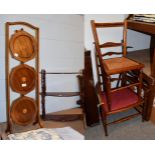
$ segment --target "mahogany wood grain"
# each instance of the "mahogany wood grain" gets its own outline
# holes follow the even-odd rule
[[[46,114],[45,118],[44,119],[48,121],[52,120],[55,121],[59,121],[64,122],[68,121],[83,120],[83,115],[79,114],[54,114],[56,115],[52,114]]]
[[[82,74],[82,72],[46,72],[46,74],[75,74],[73,75],[78,74]],[[40,73],[41,73],[41,72],[40,71]]]
[[[23,126],[27,125],[32,124],[30,123],[34,122],[35,118],[36,118],[37,108],[35,100],[31,98],[27,97],[24,96],[24,97],[19,98],[13,101],[11,108],[11,117],[13,122],[19,125],[25,125]]]
[[[101,55],[104,56],[102,57],[107,56],[118,55],[122,55],[122,52],[107,52]]]
[[[12,90],[16,92],[24,95],[30,92],[35,88],[36,82],[36,73],[35,69],[25,64],[21,64],[21,65],[15,67],[11,70],[10,75],[10,86],[12,89]]]
[[[114,47],[123,46],[123,44],[121,43],[107,42],[106,43],[100,44],[99,47],[102,48]]]
[[[150,47],[150,63],[151,65],[150,64],[151,68],[151,74],[155,79],[155,35],[153,35],[151,36]]]
[[[10,116],[11,111],[10,106],[10,93],[12,93],[10,90],[12,86],[14,90],[15,86],[17,89],[17,83],[12,82],[10,81],[11,79],[10,78],[17,80],[22,79],[22,81],[28,80],[27,79],[27,78],[32,78],[28,81],[35,80],[35,89],[34,87],[35,93],[35,98],[34,96],[35,104],[36,108],[32,109],[35,110],[31,113],[35,114],[36,112],[35,119],[33,116],[31,119],[42,127],[41,121],[40,118],[40,112],[39,89],[40,88],[39,83],[39,55],[39,28],[25,22],[7,22],[6,25],[6,61],[5,59],[6,65],[6,97],[7,109],[6,107],[7,115],[7,127],[6,132],[8,132],[12,133],[12,130],[13,132],[12,126],[17,123],[18,125],[18,120],[14,122],[15,118],[12,117],[19,115],[18,114],[17,109],[13,110],[11,115]],[[20,61],[21,66],[26,65],[23,63],[31,59],[35,60],[35,64],[34,68],[36,73],[35,72],[34,77],[30,76],[29,75],[25,77],[25,73],[21,72],[24,76],[23,78],[18,72],[18,76],[13,78],[16,69],[13,69],[13,71],[11,75],[10,73],[11,67],[10,62],[12,58],[16,59],[16,60]],[[28,33],[22,29],[18,30],[16,30],[14,35],[10,39],[11,34],[11,30],[12,26],[20,26],[18,25],[26,27],[30,29],[36,33],[33,36]],[[16,107],[15,99],[11,107]],[[19,93],[21,97],[24,97],[23,93],[19,92],[21,93]],[[26,114],[24,119],[28,119],[27,115]],[[33,72],[31,66],[29,69]],[[15,113],[15,114],[12,113],[16,112]],[[33,107],[33,102],[32,105]]]
[[[42,109],[42,117],[44,120],[48,120],[63,121],[71,121],[76,120],[80,118],[83,118],[84,120],[84,113],[80,114],[74,114],[76,115],[70,114],[64,114],[66,115],[58,114],[46,114],[46,105],[45,100],[46,96],[59,97],[71,97],[78,96],[83,97],[82,92],[48,92],[46,91],[46,87],[47,83],[46,82],[46,78],[47,74],[51,75],[55,74],[57,75],[62,74],[60,75],[67,74],[72,74],[78,76],[76,77],[81,76],[81,72],[46,72],[46,70],[42,69],[41,72],[41,84],[42,92],[40,93],[41,97]],[[82,99],[81,97],[80,101],[76,101],[79,102],[80,102],[80,106],[82,106],[81,103]],[[80,85],[80,82],[79,83]]]
[[[86,122],[88,126],[93,126],[99,123],[99,119],[98,106],[97,108],[98,103],[98,99],[96,93],[96,91],[94,85],[93,75],[92,64],[91,55],[90,51],[86,51],[85,53],[84,60],[84,69],[83,73],[84,75],[83,82],[84,98],[84,108],[86,116]]]
[[[47,92],[46,91],[45,96],[49,96],[62,97],[68,97],[79,96],[80,94],[80,92]],[[41,92],[40,94],[42,95]]]
[[[24,62],[26,62],[34,58],[34,57],[36,53],[36,45],[35,40],[33,36],[26,32],[22,29],[20,30],[16,30],[14,34],[11,37],[9,45],[10,43],[10,49],[12,56],[13,57],[18,60]]]
[[[107,28],[112,27],[121,27],[122,26],[123,28],[124,24],[123,22],[117,22],[115,23],[95,23],[96,27],[99,28],[104,28],[109,27]]]
[[[128,28],[134,30],[135,31],[142,32],[147,34],[151,34],[152,35],[153,34],[154,36],[155,32],[155,25],[151,23],[138,22],[138,21],[129,20],[127,21],[128,25]]]

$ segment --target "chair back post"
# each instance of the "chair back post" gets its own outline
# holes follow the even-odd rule
[[[98,55],[99,59],[101,59],[100,62],[102,60],[102,56],[101,51],[99,44],[99,40],[96,29],[96,25],[94,20],[91,20],[91,25],[92,27],[94,40],[95,42],[94,41],[95,45],[96,51]],[[101,65],[101,64],[100,63],[100,65]]]
[[[101,68],[101,74],[103,74],[102,68],[104,67],[102,63],[103,59],[102,58],[101,50],[99,46],[99,40],[96,29],[96,25],[94,20],[91,20],[91,25],[94,39],[95,49],[96,61],[97,73],[98,81],[100,84],[101,85],[100,73],[99,68]],[[103,80],[103,75],[102,78],[102,83],[104,79]]]
[[[102,85],[104,89],[108,90],[105,92],[110,92],[111,85],[110,81],[110,77],[107,78],[107,76],[105,76],[106,74],[104,70],[104,64],[102,63],[104,60],[103,58],[102,60],[102,55],[101,50],[99,45],[99,41],[96,29],[97,28],[94,20],[91,20],[91,23],[93,34],[96,52],[96,57],[97,57],[96,59],[97,63],[96,61],[97,67],[96,65],[97,69],[98,79],[99,81],[98,82],[100,83],[100,87]],[[111,110],[111,100],[110,102],[111,97],[110,93],[107,93],[108,109]],[[100,77],[99,66],[101,70],[102,84],[100,78]],[[105,86],[103,81],[108,81],[104,83],[106,83],[106,84]]]
[[[95,51],[95,60],[97,73],[97,76],[99,84],[101,84],[101,78],[100,74],[101,74],[99,69],[100,67],[100,65],[97,52],[96,53],[96,48]]]
[[[99,39],[97,34],[95,22],[94,20],[91,20],[91,25],[94,39],[95,43],[95,48],[96,46],[97,51],[100,51],[99,43]]]
[[[111,90],[111,81],[109,76],[104,76],[105,82],[105,89],[107,90],[105,90],[107,102],[108,104],[108,110],[111,111],[111,92],[110,94]]]
[[[127,20],[124,21],[123,34],[123,50],[122,53],[123,51],[123,56],[126,57],[127,51]]]

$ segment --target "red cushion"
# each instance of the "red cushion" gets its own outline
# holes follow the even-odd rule
[[[138,99],[138,95],[129,88],[127,88],[111,93],[112,102],[111,103],[111,111],[120,110],[118,109],[123,109],[123,108],[131,106],[137,103],[139,98]],[[104,103],[103,107],[106,112],[110,111],[108,109],[106,95],[107,94],[103,93],[103,98],[105,105]]]

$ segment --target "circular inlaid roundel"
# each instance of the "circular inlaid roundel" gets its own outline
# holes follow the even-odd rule
[[[10,74],[10,85],[12,89],[12,90],[16,92],[24,95],[28,93],[34,89],[35,87],[36,76],[36,72],[35,72],[34,68],[31,67],[25,64],[22,64],[18,66],[14,68],[13,68]]]
[[[13,102],[11,108],[11,117],[13,122],[19,125],[27,125],[33,123],[36,117],[36,110],[37,112],[36,104],[35,100],[29,97],[24,96],[19,98],[14,101]]]
[[[10,49],[13,57],[18,60],[24,62],[28,61],[34,58],[34,57],[36,53],[36,43],[34,37],[28,33],[23,30],[19,30],[17,31],[12,35],[9,43],[10,45]]]

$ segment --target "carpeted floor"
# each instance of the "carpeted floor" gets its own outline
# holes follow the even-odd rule
[[[128,121],[122,124],[113,125],[108,127],[109,132],[109,136],[107,137],[104,136],[104,133],[102,125],[99,125],[94,127],[88,128],[85,135],[85,139],[88,140],[155,140],[155,125],[150,122],[144,122],[142,123],[139,118]]]
[[[109,135],[106,137],[104,134],[104,130],[102,124],[92,127],[88,127],[85,133],[85,139],[88,140],[155,140],[155,123],[154,125],[151,121],[147,122],[142,122],[141,118],[139,115],[138,117],[131,119],[131,120],[116,124],[110,125],[108,127],[108,131]]]

